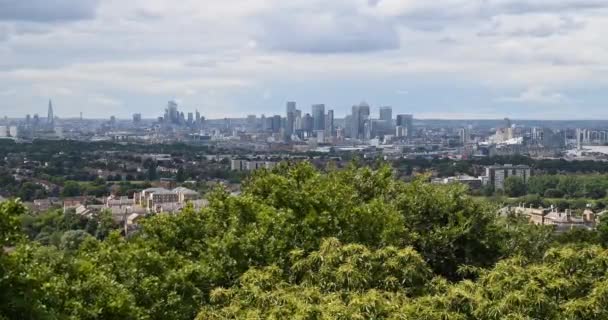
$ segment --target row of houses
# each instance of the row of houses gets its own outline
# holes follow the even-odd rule
[[[192,206],[196,211],[208,205],[208,202],[200,197],[198,192],[183,187],[179,187],[171,190],[163,188],[150,188],[134,194],[134,198],[124,197],[117,197],[111,196],[103,199],[103,204],[87,204],[86,197],[73,198],[64,200],[63,205],[64,211],[73,210],[79,215],[91,217],[102,211],[109,211],[116,223],[125,224],[125,227],[135,225],[138,219],[147,215],[162,213],[172,214],[180,212],[187,206]]]
[[[549,208],[534,208],[531,206],[527,207],[522,204],[515,207],[509,207],[503,208],[503,213],[508,214],[515,214],[527,217],[531,223],[538,225],[553,226],[556,232],[564,232],[575,229],[581,229],[592,230],[596,228],[600,217],[607,213],[607,210],[596,214],[590,209],[588,208],[584,210],[581,216],[575,216],[570,208],[562,211],[552,206]]]

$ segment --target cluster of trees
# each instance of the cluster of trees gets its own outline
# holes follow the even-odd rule
[[[52,245],[58,247],[64,247],[67,242],[68,244],[73,236],[82,237],[89,235],[101,240],[105,239],[112,231],[121,229],[119,224],[115,223],[110,212],[106,211],[102,211],[94,216],[88,217],[79,215],[70,209],[64,213],[62,210],[52,210],[45,212],[36,214],[26,213],[19,216],[23,233],[28,239],[44,245]]]
[[[561,159],[545,159],[537,160],[526,156],[518,155],[512,156],[503,156],[457,161],[444,158],[435,158],[429,159],[425,158],[405,159],[400,159],[393,162],[394,166],[403,177],[410,176],[415,172],[423,172],[434,171],[440,177],[446,177],[464,174],[473,176],[484,174],[484,167],[496,164],[528,165],[538,174],[554,175],[561,174],[603,174],[608,173],[608,168],[603,161],[568,161]]]
[[[0,318],[18,319],[303,319],[591,319],[607,317],[608,277],[607,226],[602,225],[599,231],[555,236],[549,228],[530,225],[516,217],[500,218],[492,205],[469,197],[464,187],[431,185],[420,180],[407,183],[394,179],[392,169],[385,166],[376,169],[350,167],[343,170],[324,173],[305,163],[257,172],[244,183],[241,196],[232,196],[219,188],[209,195],[209,207],[198,212],[189,208],[179,215],[159,215],[144,220],[139,231],[127,239],[114,232],[105,237],[96,237],[88,233],[72,234],[58,245],[29,240],[25,237],[18,217],[26,213],[18,202],[10,201],[0,205],[0,246],[11,249],[0,254]]]
[[[596,175],[539,175],[533,176],[529,179],[528,183],[524,183],[523,179],[519,177],[510,177],[505,180],[505,194],[511,197],[519,197],[528,194],[541,196],[547,198],[578,198],[601,199],[606,197],[608,189],[608,176],[595,174]]]

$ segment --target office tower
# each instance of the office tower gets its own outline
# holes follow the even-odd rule
[[[301,130],[303,129],[303,126],[302,111],[297,109],[295,111],[295,116],[294,131]]]
[[[285,135],[287,140],[291,139],[291,137],[293,134],[295,129],[296,115],[296,102],[291,101],[286,103],[286,116]]]
[[[325,120],[325,126],[326,136],[330,137],[334,136],[335,129],[334,124],[334,110],[328,110]]]
[[[353,139],[358,139],[359,137],[359,123],[360,115],[359,106],[356,105],[352,107],[352,111],[350,119],[351,120],[350,125],[350,129],[351,129],[350,133],[350,137]]]
[[[287,114],[291,112],[291,113],[295,113],[297,109],[296,110],[297,106],[296,102],[292,101],[290,101],[286,103],[286,112]]]
[[[47,126],[48,124],[51,128],[54,124],[54,114],[53,109],[52,102],[50,99],[48,105],[47,122]]]
[[[164,119],[166,123],[171,124],[178,124],[179,122],[180,115],[178,111],[178,107],[176,102],[172,101],[169,101],[168,104],[167,108],[165,112],[165,116]]]
[[[392,121],[388,120],[375,119],[371,119],[367,122],[369,122],[370,134],[370,138],[381,137],[394,134],[394,129],[392,125]]]
[[[470,139],[470,129],[467,127],[459,129],[459,133],[460,141],[462,145],[466,145],[469,143]]]
[[[254,132],[256,131],[257,123],[257,119],[256,115],[248,115],[246,119],[246,124],[248,133],[249,132]]]
[[[351,124],[351,138],[356,139],[363,139],[365,134],[365,129],[364,127],[369,118],[370,112],[370,107],[367,103],[363,102],[360,104],[352,107]]]
[[[190,125],[194,124],[194,114],[191,112],[189,112],[187,118],[187,123]]]
[[[392,122],[392,107],[391,107],[385,106],[387,107],[381,107],[379,110],[379,119],[382,120]]]
[[[34,114],[33,119],[33,124],[36,128],[40,123],[40,118],[38,114]]]
[[[29,114],[27,114],[25,120],[27,126],[29,126],[31,123],[31,115]]]
[[[312,106],[313,128],[314,131],[325,130],[325,105],[323,104],[317,104]]]
[[[402,131],[400,136],[399,132],[400,133],[398,128],[397,130],[397,136],[401,137],[405,137],[412,138],[414,134],[413,119],[413,115],[409,114],[400,114],[402,115],[397,115],[396,124],[396,126],[400,128]]]
[[[134,124],[138,124],[141,123],[142,118],[141,113],[137,113],[133,114],[133,122]]]
[[[314,123],[313,122],[313,117],[308,113],[304,115],[304,116],[302,119],[302,130],[308,133],[311,133],[313,130]]]
[[[281,129],[281,123],[282,119],[280,115],[276,115],[271,118],[271,129],[273,133],[279,133]]]
[[[197,125],[200,125],[201,123],[201,115],[199,111],[197,109],[195,112],[195,120]]]

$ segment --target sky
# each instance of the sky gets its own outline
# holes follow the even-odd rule
[[[249,114],[284,114],[286,101],[297,101],[299,109],[309,113],[311,104],[323,103],[340,118],[355,104],[366,100],[372,107],[372,116],[378,113],[378,106],[392,106],[395,113],[412,113],[418,118],[443,118],[474,119],[510,117],[517,119],[608,119],[608,41],[604,34],[608,27],[608,0],[178,0],[0,0],[0,116],[19,117],[36,113],[45,115],[49,98],[53,100],[55,114],[60,117],[75,117],[81,112],[87,118],[131,117],[131,113],[140,113],[147,118],[161,116],[168,100],[176,100],[184,112],[198,110],[208,118],[239,117]]]

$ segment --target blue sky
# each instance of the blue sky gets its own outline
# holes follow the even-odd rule
[[[147,117],[158,117],[169,99],[176,99],[185,112],[197,109],[208,118],[283,113],[286,100],[295,100],[306,113],[314,103],[324,103],[341,117],[356,103],[365,100],[374,107],[390,104],[396,113],[412,113],[421,118],[471,118],[608,119],[608,42],[602,34],[608,29],[608,1],[601,0],[216,0],[0,0],[0,116],[16,117],[31,113],[45,114],[48,99],[53,98],[57,116],[76,117],[81,110],[85,117],[128,117],[137,111]]]

